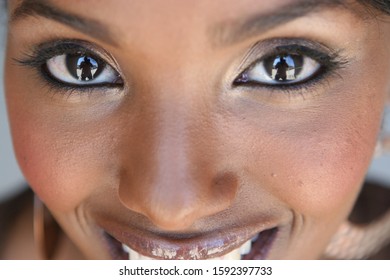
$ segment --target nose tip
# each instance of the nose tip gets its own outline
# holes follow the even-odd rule
[[[177,176],[168,180],[155,181],[155,183],[134,185],[126,187],[120,188],[119,195],[122,203],[129,209],[145,216],[157,227],[163,230],[170,231],[180,231],[188,229],[195,223],[201,219],[223,211],[231,206],[235,198],[238,186],[238,181],[236,176],[230,172],[224,172],[208,180],[203,176],[188,178],[188,176]]]

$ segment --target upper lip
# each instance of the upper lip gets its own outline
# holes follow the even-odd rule
[[[202,233],[187,233],[183,234],[169,233],[161,233],[144,230],[127,225],[123,225],[110,220],[106,220],[99,223],[106,233],[110,235],[118,241],[134,250],[142,255],[156,259],[207,259],[222,256],[237,248],[260,232],[273,228],[269,223],[259,223],[254,225],[250,225],[222,228]]]

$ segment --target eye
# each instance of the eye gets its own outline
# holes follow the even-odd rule
[[[248,69],[241,73],[234,83],[237,84],[254,83],[260,85],[276,86],[281,85],[291,85],[300,83],[309,80],[318,74],[321,70],[321,65],[316,60],[304,55],[298,54],[280,53],[282,54],[272,55],[259,60],[249,67]]]
[[[79,52],[81,53],[69,54],[65,54],[57,55],[47,60],[43,66],[51,78],[68,85],[81,86],[95,86],[111,84],[121,84],[122,82],[119,73],[101,59],[92,55],[86,54]]]

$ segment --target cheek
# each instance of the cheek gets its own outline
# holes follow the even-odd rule
[[[300,137],[293,138],[301,144],[296,144],[291,147],[295,152],[280,159],[280,165],[285,167],[280,178],[285,180],[283,192],[278,191],[284,201],[288,201],[288,204],[293,206],[296,211],[314,216],[323,216],[324,213],[345,213],[346,209],[350,208],[357,194],[367,169],[372,150],[372,145],[367,146],[362,142],[363,146],[356,146],[350,142],[351,138],[346,134],[334,135],[334,139],[327,139],[329,136],[318,135],[312,139],[303,139]],[[321,142],[325,139],[328,142]],[[352,141],[357,144],[359,141]]]
[[[325,103],[316,110],[306,110],[271,113],[264,111],[263,118],[248,117],[245,123],[240,119],[233,118],[229,133],[230,137],[224,131],[226,139],[238,139],[231,141],[231,153],[235,155],[234,162],[244,162],[244,169],[252,184],[259,188],[265,189],[289,208],[299,213],[318,218],[331,217],[335,215],[347,215],[358,193],[371,159],[380,125],[381,119],[383,96],[377,93],[377,97],[369,96],[361,98],[359,102],[348,100]],[[353,96],[363,96],[362,92],[355,91]],[[241,153],[234,153],[238,146]],[[231,135],[241,136],[238,138]]]
[[[13,133],[15,138],[15,148],[17,157],[22,170],[26,178],[34,190],[47,205],[52,209],[63,211],[73,208],[106,182],[101,180],[100,176],[109,170],[106,167],[108,158],[106,154],[108,148],[104,146],[105,140],[103,136],[86,132],[89,137],[73,130],[71,134],[54,126],[46,125],[40,126],[38,119],[31,118],[21,118],[15,122],[15,128]]]
[[[8,78],[7,83],[7,100],[15,151],[20,166],[29,184],[50,209],[60,211],[68,211],[73,209],[83,201],[95,193],[102,187],[112,186],[115,182],[114,161],[113,151],[115,146],[114,135],[107,130],[112,124],[102,121],[108,117],[91,112],[91,114],[77,113],[75,109],[68,110],[59,106],[54,106],[46,101],[42,102],[40,98],[26,100],[26,96],[39,95],[39,91],[24,92],[25,88],[18,85]],[[104,108],[97,108],[97,111],[102,112]]]
[[[293,133],[294,137],[289,139],[290,144],[286,144],[290,151],[295,151],[284,157],[280,163],[289,166],[284,177],[290,178],[286,181],[291,188],[286,188],[283,198],[288,201],[297,210],[303,213],[309,213],[314,216],[321,216],[325,213],[344,213],[351,208],[360,188],[369,164],[375,144],[380,119],[378,114],[368,122],[356,119],[352,116],[350,117],[315,121],[315,125],[300,135]]]

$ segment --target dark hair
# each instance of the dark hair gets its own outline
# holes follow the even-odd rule
[[[383,13],[390,15],[390,0],[358,0],[358,2],[366,6],[369,6],[373,7]]]

